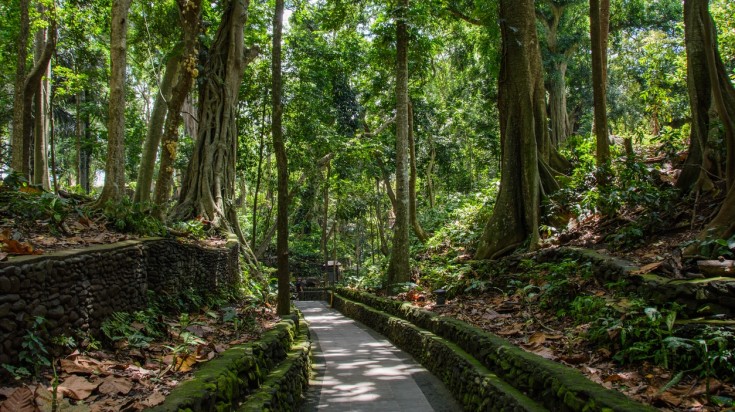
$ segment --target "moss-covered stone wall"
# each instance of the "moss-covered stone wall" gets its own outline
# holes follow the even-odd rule
[[[219,357],[203,365],[194,372],[194,377],[175,388],[163,404],[149,410],[153,412],[226,411],[234,411],[242,407],[246,410],[279,410],[283,411],[296,410],[300,404],[300,395],[308,385],[310,344],[308,330],[301,316],[298,312],[293,319],[282,320],[271,330],[267,332],[256,342],[235,346],[227,350]]]
[[[452,318],[440,316],[428,311],[403,303],[348,289],[339,289],[333,300],[335,307],[341,310],[348,306],[355,306],[348,301],[359,302],[392,316],[405,320],[416,326],[455,344],[501,380],[550,410],[559,411],[614,411],[649,410],[653,409],[631,400],[620,393],[603,387],[589,380],[576,370],[527,352],[499,337]],[[385,322],[392,322],[389,317],[383,316],[378,320],[371,320],[369,316],[365,318],[355,318],[368,325]],[[376,330],[385,329],[387,326],[375,325]],[[400,338],[396,343],[400,346]]]
[[[334,307],[346,315],[361,322],[387,337],[397,346],[409,353],[436,376],[442,380],[466,411],[546,411],[543,407],[503,381],[460,348],[452,343],[416,326],[405,320],[387,314],[360,303],[336,295],[333,302]]]
[[[240,280],[239,245],[235,237],[229,240],[224,248],[210,248],[178,242],[173,239],[155,239],[128,241],[76,250],[70,250],[35,256],[13,257],[0,265],[0,363],[15,363],[28,326],[35,316],[42,316],[47,320],[45,326],[49,336],[57,336],[75,331],[97,331],[103,321],[116,311],[134,311],[146,307],[149,291],[158,296],[174,296],[192,289],[199,293],[216,292],[236,286]]]

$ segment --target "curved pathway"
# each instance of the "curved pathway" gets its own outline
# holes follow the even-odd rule
[[[408,355],[395,347],[384,337],[355,321],[328,307],[325,302],[304,301],[295,303],[308,322],[314,344],[314,368],[316,376],[312,378],[304,410],[308,412],[315,411],[390,411],[412,412],[441,411],[458,411],[463,410],[440,381]]]

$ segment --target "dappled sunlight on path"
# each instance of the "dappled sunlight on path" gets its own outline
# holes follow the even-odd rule
[[[324,302],[296,302],[309,324],[315,344],[315,367],[316,377],[312,382],[305,411],[452,411],[461,410],[460,406],[454,402],[449,393],[438,380],[410,357],[391,344],[388,340],[361,324],[343,316],[338,312],[327,307]]]

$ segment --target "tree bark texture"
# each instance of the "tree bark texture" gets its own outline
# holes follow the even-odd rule
[[[533,0],[502,0],[500,4],[500,13],[502,44],[501,68],[499,80],[499,113],[501,136],[501,183],[493,214],[485,228],[476,253],[477,259],[492,259],[508,253],[528,240],[531,250],[538,246],[538,237],[540,191],[539,158],[539,142],[546,130],[545,104],[542,96],[544,91],[541,76],[540,50],[536,34]]]
[[[606,74],[608,25],[609,17],[609,0],[590,0],[590,34],[592,46],[592,64],[594,115],[594,132],[596,139],[597,168],[603,168],[610,163],[610,152],[607,119],[606,96],[606,86],[607,78]],[[597,177],[602,179],[605,172],[601,172]]]
[[[383,255],[387,257],[390,255],[390,250],[388,246],[388,242],[386,238],[385,229],[385,221],[383,218],[383,214],[381,206],[381,197],[382,199],[380,188],[380,180],[376,178],[376,196],[375,205],[376,223],[378,230],[379,239],[380,243],[380,250]]]
[[[382,153],[378,152],[376,155],[376,161],[381,173],[383,182],[386,188],[386,194],[389,199],[394,215],[396,214],[397,207],[397,203],[396,194],[393,189],[390,173],[383,161],[381,160]]]
[[[134,201],[143,203],[151,201],[151,189],[158,150],[162,137],[164,124],[167,113],[167,103],[171,98],[173,84],[181,58],[180,54],[177,53],[170,56],[166,64],[165,70],[160,85],[159,90],[155,98],[141,155],[141,162],[134,197]]]
[[[396,72],[396,220],[394,231],[393,245],[387,273],[387,286],[390,291],[391,285],[410,281],[409,244],[409,226],[410,222],[409,209],[409,150],[408,145],[409,135],[408,68],[408,18],[409,0],[399,0],[396,10],[397,59]]]
[[[276,154],[278,204],[276,225],[277,229],[276,251],[277,255],[278,296],[277,313],[282,316],[290,314],[290,284],[288,244],[288,208],[289,204],[288,187],[288,165],[282,125],[283,110],[282,99],[282,75],[281,60],[284,0],[276,0],[275,10],[273,22],[272,69],[272,134],[275,156]]]
[[[735,179],[735,89],[730,81],[718,51],[716,31],[709,12],[707,0],[685,0],[684,5],[686,34],[692,34],[687,39],[688,79],[693,120],[691,150],[694,145],[694,129],[701,137],[698,142],[701,159],[700,169],[705,171],[706,136],[709,131],[705,122],[709,106],[702,106],[709,102],[716,110],[724,129],[727,152],[725,173],[727,185],[727,194],[717,215],[698,236],[697,240],[702,241],[709,239],[727,239],[735,233]],[[696,254],[697,246],[696,242],[684,251],[685,255]],[[696,166],[696,160],[688,161],[689,165]],[[705,99],[712,97],[711,102]]]
[[[50,83],[49,79],[51,75],[50,56],[41,69],[43,73],[39,82],[34,85],[34,104],[33,111],[34,115],[33,138],[33,167],[32,180],[35,185],[39,185],[45,190],[50,190],[50,183],[48,171],[48,154],[49,132],[50,102]],[[42,64],[47,43],[51,42],[51,36],[46,28],[40,28],[35,35],[35,42],[34,59],[37,64]],[[45,11],[42,5],[37,5],[38,9],[41,14]]]
[[[103,206],[109,201],[118,201],[124,196],[125,182],[125,147],[124,143],[125,125],[125,83],[126,73],[128,13],[132,0],[112,0],[110,58],[111,63],[110,82],[109,111],[107,128],[108,134],[107,156],[105,170],[105,180],[103,188],[97,203],[98,206]]]
[[[698,6],[704,10],[700,14],[704,31],[704,42],[708,71],[711,82],[713,102],[724,130],[723,138],[726,144],[726,156],[725,173],[727,189],[731,189],[735,184],[735,89],[730,81],[729,75],[721,59],[718,49],[716,29],[708,8],[709,1],[700,1]],[[729,215],[735,217],[735,210]]]
[[[56,134],[55,127],[55,120],[53,114],[53,108],[55,92],[50,92],[49,99],[49,110],[48,114],[49,124],[49,134],[50,166],[53,191],[57,195],[59,192],[58,177],[56,173],[57,169],[55,139]]]
[[[267,90],[264,98],[261,122],[261,132],[259,138],[258,160],[256,182],[255,187],[255,191],[253,195],[252,219],[252,233],[251,240],[252,246],[250,247],[254,250],[256,249],[257,229],[257,221],[258,203],[261,186],[262,176],[262,167],[264,155],[266,127],[265,125],[266,111]]]
[[[15,79],[13,113],[12,149],[11,168],[26,177],[29,177],[29,154],[24,152],[24,124],[25,96],[24,98],[26,75],[26,61],[28,53],[28,42],[30,30],[29,13],[29,0],[20,0],[20,24],[17,45],[17,55]]]
[[[548,50],[552,57],[552,69],[547,75],[548,104],[550,123],[550,139],[553,147],[558,147],[571,133],[567,108],[566,72],[569,60],[578,47],[576,42],[562,47],[559,43],[559,27],[563,16],[567,8],[574,3],[566,1],[545,0],[544,2],[550,9],[551,15],[547,16],[542,13],[538,13],[538,17],[546,34],[546,43]]]
[[[243,39],[243,29],[247,16],[248,1],[243,2],[234,0],[228,2],[214,41],[208,53],[208,59],[203,63],[204,71],[199,93],[199,123],[198,134],[177,206],[172,210],[172,218],[176,220],[185,220],[200,216],[209,221],[213,228],[236,229],[237,221],[228,221],[230,209],[234,211],[232,201],[235,190],[235,170],[237,139],[236,123],[238,94],[245,64],[245,53]]]
[[[417,214],[417,195],[416,190],[417,172],[416,161],[415,138],[414,132],[413,109],[411,103],[409,102],[408,118],[409,122],[408,135],[410,165],[409,188],[409,212],[411,224],[415,235],[423,244],[430,238],[420,225]]]
[[[179,63],[178,74],[178,80],[172,91],[171,98],[168,103],[168,113],[163,130],[161,158],[155,192],[155,203],[161,207],[169,201],[172,183],[172,179],[177,152],[179,136],[179,130],[182,120],[181,110],[198,74],[198,37],[201,25],[201,0],[177,0],[180,23],[183,33],[182,43],[183,43],[182,57]]]
[[[691,191],[708,190],[713,189],[713,184],[707,170],[703,167],[705,154],[707,150],[710,125],[709,110],[712,103],[712,88],[707,67],[703,22],[702,9],[699,5],[700,1],[693,1],[689,0],[684,2],[685,39],[687,58],[687,82],[691,116],[692,117],[688,155],[676,184],[679,189],[686,193]]]
[[[428,136],[428,140],[430,148],[430,156],[426,171],[426,186],[427,196],[429,203],[429,207],[434,210],[435,204],[435,196],[433,174],[436,161],[436,149],[430,134]]]
[[[34,140],[34,124],[35,120],[33,106],[36,101],[39,110],[43,110],[43,90],[44,76],[47,72],[56,44],[56,21],[52,19],[48,31],[49,38],[44,43],[43,50],[38,53],[33,67],[25,80],[23,98],[24,100],[23,105],[24,109],[23,116],[23,147],[22,151],[27,163],[32,153],[32,144]],[[39,131],[43,138],[43,112],[38,112],[38,122]],[[39,144],[39,151],[42,149]],[[42,162],[47,165],[47,161]],[[43,171],[39,171],[43,176]]]
[[[328,164],[326,170],[325,178],[322,191],[323,189],[322,223],[320,243],[320,246],[324,260],[324,264],[326,265],[329,257],[327,246],[328,238],[328,233],[329,199],[329,192],[331,168],[331,164]]]

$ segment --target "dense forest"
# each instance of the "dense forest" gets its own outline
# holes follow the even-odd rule
[[[0,3],[0,244],[0,258],[116,241],[133,236],[179,236],[206,241],[231,232],[240,239],[246,293],[272,301],[281,316],[290,313],[289,286],[299,276],[317,284],[331,281],[427,304],[437,288],[466,303],[456,316],[470,318],[495,299],[501,305],[511,297],[549,313],[548,327],[561,329],[559,317],[573,324],[566,333],[583,336],[619,364],[652,364],[669,374],[650,394],[625,392],[672,408],[693,406],[685,395],[661,399],[661,393],[685,380],[694,388],[705,378],[708,387],[697,399],[710,405],[732,405],[734,394],[710,398],[710,377],[731,390],[734,356],[731,303],[704,308],[658,305],[623,294],[624,285],[589,280],[588,266],[567,259],[556,265],[535,261],[536,253],[573,245],[633,261],[642,276],[654,272],[673,280],[699,279],[697,261],[719,261],[717,276],[729,278],[735,251],[735,6],[730,0],[389,0],[226,0],[206,2],[199,0],[13,0]],[[677,314],[690,325],[702,317],[706,329],[675,334],[673,324]],[[685,361],[675,366],[666,357],[689,351]],[[342,265],[339,277],[329,277],[323,267]],[[606,383],[632,387],[621,378]]]

